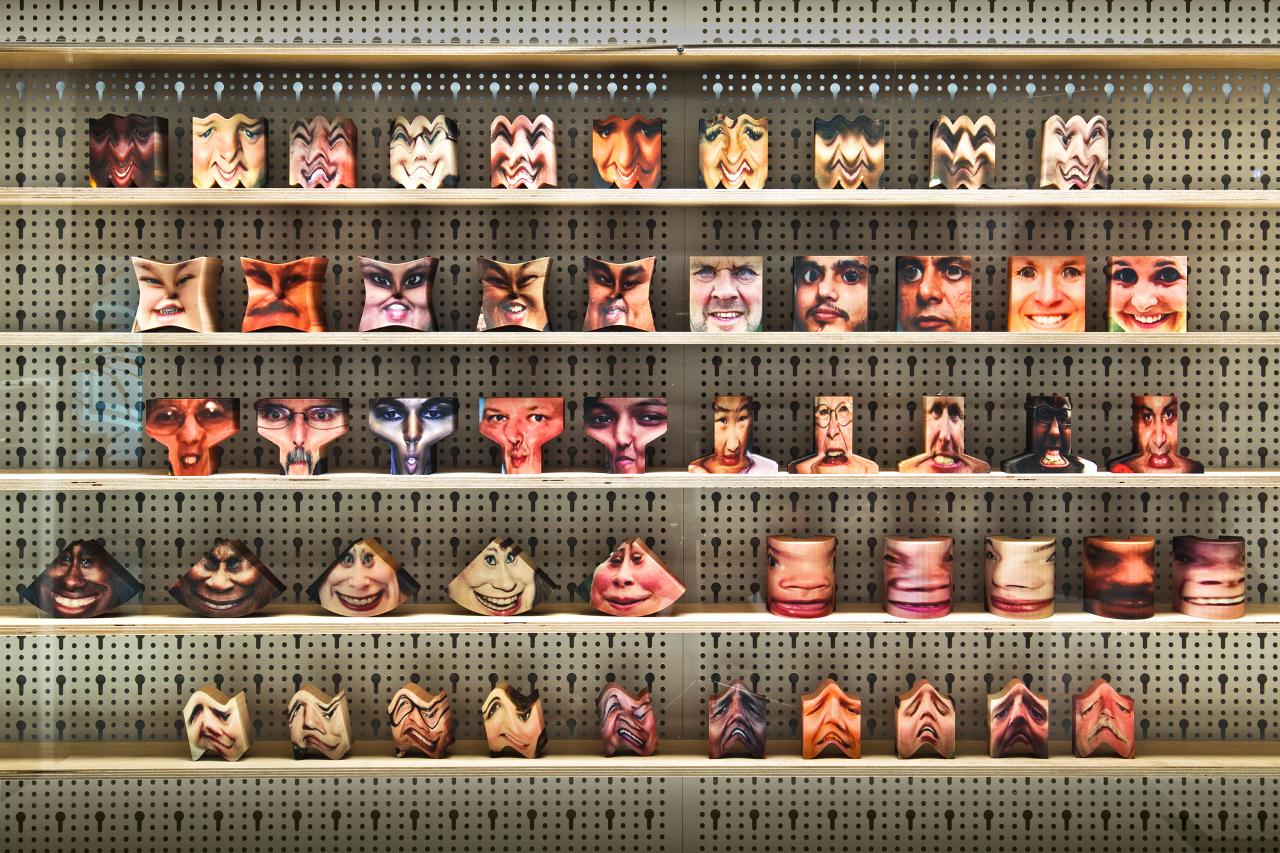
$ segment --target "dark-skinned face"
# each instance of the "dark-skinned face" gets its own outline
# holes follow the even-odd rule
[[[140,592],[140,585],[100,544],[90,540],[80,540],[68,544],[23,593],[22,597],[43,611],[57,618],[89,618],[101,616]]]
[[[242,257],[240,261],[246,277],[248,296],[246,311],[242,324],[242,332],[276,329],[294,330],[304,332],[325,332],[326,324],[322,302],[323,286],[328,263],[326,258],[311,257],[280,264]]]
[[[592,122],[592,157],[595,168],[592,181],[598,186],[628,189],[637,188],[652,188],[660,185],[663,135],[663,120],[637,116],[623,118],[616,115]]]
[[[239,401],[235,398],[166,398],[147,400],[145,430],[148,435],[166,446],[171,469],[175,476],[206,476],[216,472],[220,449],[216,446],[238,432],[239,422]]]
[[[1047,759],[1049,752],[1049,709],[1047,699],[1030,691],[1022,681],[1013,678],[1002,692],[988,696],[990,733],[989,750],[990,757],[997,758],[1024,755]]]
[[[1132,414],[1133,452],[1108,463],[1109,470],[1120,473],[1203,473],[1204,465],[1178,454],[1180,411],[1176,395],[1132,395]]]
[[[361,256],[360,261],[365,298],[359,328],[361,332],[387,328],[435,331],[435,322],[432,301],[432,290],[438,264],[437,258],[427,257],[400,264],[391,264]]]
[[[621,264],[614,264],[591,258],[584,259],[588,286],[588,303],[584,319],[584,331],[621,327],[644,331],[655,331],[650,300],[650,289],[655,259],[652,257]]]
[[[939,693],[926,679],[920,679],[910,691],[898,697],[896,716],[896,743],[898,757],[905,759],[914,757],[921,753],[932,754],[945,758],[953,757],[955,749],[955,712],[953,700]]]
[[[322,116],[308,121],[295,121],[290,132],[290,186],[310,188],[355,187],[357,168],[357,134],[354,122],[345,118],[331,120]]]
[[[111,114],[89,121],[89,161],[91,187],[162,187],[167,185],[167,158],[168,124],[165,119],[133,114],[125,116]]]
[[[766,540],[765,576],[766,602],[768,609],[776,615],[791,618],[815,618],[828,615],[834,611],[836,588],[834,562],[837,539],[829,536],[797,537],[769,535]]]
[[[1135,751],[1135,707],[1132,698],[1119,694],[1105,679],[1097,679],[1088,690],[1073,697],[1073,753],[1078,757],[1113,754],[1122,758],[1133,758]]]
[[[836,189],[879,188],[885,165],[885,135],[883,123],[861,114],[850,120],[841,114],[829,120],[818,118],[814,120],[815,179],[819,189]]]
[[[257,558],[243,543],[232,540],[220,540],[173,585],[170,591],[174,598],[190,610],[205,616],[229,618],[245,617],[258,611],[284,592],[284,586]]]
[[[657,726],[651,697],[648,690],[643,690],[634,696],[620,685],[610,684],[601,692],[597,704],[601,728],[603,751],[606,757],[624,754],[647,756],[655,753],[658,745]]]
[[[1083,580],[1085,609],[1100,616],[1118,619],[1138,619],[1151,618],[1154,614],[1155,543],[1152,537],[1137,536],[1125,538],[1097,537],[1085,538]]]
[[[1029,419],[1030,450],[1034,457],[1033,461],[1039,469],[1050,471],[1057,470],[1068,470],[1079,465],[1072,451],[1072,408],[1069,398],[1061,395],[1032,397],[1026,405]]]
[[[545,303],[545,287],[550,261],[549,256],[521,263],[510,264],[479,258],[482,290],[482,310],[477,330],[481,331],[513,328],[525,328],[540,331],[549,330],[550,326]]]
[[[390,454],[390,473],[408,475],[435,473],[434,445],[456,432],[458,420],[458,402],[456,398],[435,397],[430,398],[381,398],[370,401],[369,422],[370,430],[387,444]]]
[[[898,330],[917,332],[966,332],[972,330],[972,294],[973,258],[968,256],[906,256],[897,258]]]
[[[931,133],[931,172],[930,187],[941,187],[949,189],[977,189],[994,185],[997,164],[995,122],[987,115],[974,120],[964,114],[953,120],[944,115],[934,122]]]
[[[749,691],[741,680],[737,680],[720,693],[709,698],[708,711],[709,757],[714,759],[732,757],[765,758],[766,719],[764,699]]]
[[[807,760],[826,755],[833,755],[854,758],[860,757],[861,737],[861,703],[858,698],[847,696],[832,679],[826,679],[816,692],[802,696],[802,755]]]
[[[415,683],[409,682],[394,694],[388,706],[388,712],[393,741],[399,758],[416,752],[433,759],[444,758],[455,740],[457,721],[451,707],[447,691],[443,690],[433,695]]]

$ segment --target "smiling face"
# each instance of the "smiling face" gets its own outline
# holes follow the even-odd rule
[[[421,331],[435,331],[435,322],[432,301],[432,289],[438,265],[438,258],[426,257],[400,264],[391,264],[361,256],[360,261],[365,298],[359,328],[362,332],[388,328]]]
[[[531,759],[540,755],[548,740],[545,725],[541,700],[535,692],[532,696],[526,696],[504,682],[500,682],[483,702],[482,711],[490,756],[515,755]]]
[[[214,187],[227,188],[243,187],[258,188],[268,186],[267,123],[266,119],[238,114],[228,117],[215,113],[202,117],[192,117],[192,178],[194,186],[203,189]]]
[[[837,539],[830,536],[800,537],[769,535],[766,540],[765,575],[766,607],[775,615],[791,618],[816,618],[829,615],[834,611],[836,584],[834,561]]]
[[[185,329],[196,332],[216,332],[216,319],[213,307],[222,267],[220,260],[215,258],[198,258],[169,264],[134,256],[131,260],[139,287],[139,303],[132,330],[138,331]]]
[[[1073,755],[1082,758],[1098,755],[1114,755],[1121,758],[1132,759],[1135,753],[1135,706],[1131,697],[1121,695],[1104,679],[1099,678],[1084,692],[1073,696],[1072,705],[1073,739]]]
[[[168,148],[168,122],[163,118],[133,114],[125,116],[109,114],[101,118],[89,119],[89,187],[163,187],[167,185]]]
[[[508,189],[552,187],[557,186],[557,172],[553,122],[544,114],[533,119],[521,114],[513,119],[498,115],[491,124],[491,187]]]
[[[1107,266],[1109,331],[1138,333],[1149,332],[1185,332],[1187,325],[1188,291],[1188,269],[1186,256],[1127,256],[1109,258]]]
[[[990,465],[984,461],[965,453],[965,402],[963,397],[926,395],[922,400],[924,452],[900,462],[898,468],[900,472],[909,473],[964,474],[971,473],[986,473],[990,471]]]
[[[597,701],[602,739],[603,753],[605,757],[627,754],[643,756],[653,755],[658,747],[657,725],[650,693],[646,688],[634,696],[619,684],[609,684],[602,691]]]
[[[511,538],[499,540],[495,538],[451,581],[446,590],[450,598],[469,611],[488,616],[512,616],[530,611],[540,600],[538,572],[534,563]]]
[[[1009,285],[1008,332],[1084,332],[1086,328],[1087,283],[1085,258],[1081,256],[1011,256],[1008,261]]]
[[[898,331],[927,332],[969,332],[972,327],[972,293],[973,259],[968,256],[909,256],[897,258],[896,273],[898,296]]]
[[[1151,537],[1141,536],[1118,538],[1096,536],[1086,538],[1084,551],[1083,592],[1085,609],[1100,616],[1117,619],[1146,619],[1154,616],[1155,539]]]
[[[886,536],[884,555],[884,605],[886,613],[903,618],[916,619],[938,618],[951,613],[954,558],[953,554],[954,540],[948,536],[914,538],[899,536]]]
[[[1108,463],[1108,470],[1119,473],[1203,473],[1204,465],[1178,454],[1178,438],[1180,413],[1178,399],[1173,395],[1132,395],[1132,427],[1134,451]]]
[[[326,258],[310,257],[279,264],[243,257],[239,260],[245,275],[248,292],[246,312],[242,322],[242,332],[265,330],[292,330],[304,332],[326,332],[326,323],[322,301],[323,288],[328,262]]]
[[[940,694],[927,679],[919,679],[911,690],[897,697],[896,714],[896,750],[899,758],[907,759],[930,754],[943,758],[953,758],[955,751],[955,708],[951,698]]]
[[[398,115],[392,123],[389,136],[389,173],[392,180],[408,189],[420,188],[433,189],[457,186],[459,179],[457,142],[459,135],[458,127],[452,119],[440,115],[430,119],[424,116],[416,116],[411,119]]]
[[[309,596],[328,611],[345,616],[376,616],[391,611],[405,602],[417,591],[417,585],[407,573],[401,571],[399,563],[376,539],[364,539],[354,543],[337,558],[308,590]]]
[[[713,119],[699,119],[699,169],[702,186],[709,189],[719,188],[732,189],[762,189],[766,183],[768,171],[768,119],[757,119],[745,114],[734,118],[718,113]]]
[[[192,760],[198,760],[208,752],[226,761],[238,761],[250,747],[252,739],[246,699],[243,691],[230,699],[213,685],[209,684],[197,691],[184,706],[183,717]]]
[[[21,597],[41,610],[57,618],[89,618],[101,616],[136,595],[142,587],[97,541],[81,540],[69,543],[33,582],[21,592]]]
[[[996,174],[996,130],[994,120],[987,115],[974,120],[965,114],[953,120],[943,115],[932,124],[930,145],[931,167],[930,187],[942,187],[948,189],[974,189],[993,186]]]
[[[802,754],[805,761],[827,756],[861,757],[861,701],[856,697],[852,697],[843,692],[833,679],[828,678],[813,692],[803,696],[801,702],[802,726]]]
[[[211,549],[171,586],[169,592],[174,599],[197,614],[208,617],[229,618],[245,617],[257,612],[284,592],[284,586],[243,542],[225,539],[216,541]]]
[[[446,757],[455,740],[458,722],[451,708],[447,691],[443,690],[433,696],[416,683],[408,682],[394,694],[388,706],[388,717],[397,757],[404,757],[413,753],[419,753],[427,758],[438,759]]]
[[[458,402],[456,398],[435,397],[431,398],[379,398],[370,401],[368,422],[371,432],[387,444],[390,454],[390,473],[396,475],[434,474],[436,469],[434,447],[440,441],[456,432],[458,423]]]
[[[477,326],[478,331],[527,328],[539,331],[549,331],[550,325],[545,305],[545,287],[550,261],[549,256],[521,263],[509,264],[483,258],[479,258],[482,290],[482,310]]]
[[[597,187],[615,187],[624,189],[657,187],[661,181],[662,144],[663,140],[663,120],[637,116],[625,118],[614,115],[605,119],[592,121],[592,157],[595,167],[593,182]]]
[[[792,269],[794,297],[794,330],[813,332],[853,332],[866,330],[868,315],[868,256],[800,256],[794,260]]]
[[[481,398],[480,403],[480,434],[501,446],[503,455],[502,472],[506,474],[542,474],[542,451],[545,444],[561,434],[564,428],[564,400],[560,398]]]
[[[792,463],[788,466],[791,473],[808,474],[863,474],[874,473],[880,470],[874,461],[852,454],[853,398],[846,396],[825,396],[814,398],[814,412],[815,454]]]
[[[1010,681],[1001,692],[988,695],[989,723],[989,754],[993,759],[1022,755],[1046,759],[1049,754],[1049,706],[1047,698],[1034,693],[1021,681],[1015,678]]]
[[[814,156],[815,178],[818,188],[828,190],[837,188],[854,189],[879,189],[885,166],[885,135],[883,123],[860,114],[851,120],[840,114],[829,120],[814,118]]]
[[[1073,115],[1066,119],[1054,114],[1044,124],[1041,149],[1040,184],[1041,188],[1074,189],[1106,188],[1109,184],[1108,171],[1109,126],[1106,119],[1100,115],[1087,120],[1082,115]]]
[[[165,398],[148,400],[146,404],[145,429],[147,435],[167,446],[170,469],[175,476],[206,476],[215,473],[221,450],[216,446],[238,432],[239,422],[239,400],[234,398]]]
[[[320,116],[308,121],[295,121],[290,131],[289,162],[290,186],[312,188],[355,187],[357,176],[357,131],[353,121],[346,118],[337,118],[331,122],[327,117]]]
[[[350,402],[343,398],[273,398],[256,401],[255,407],[259,434],[280,448],[279,463],[283,473],[289,476],[308,476],[327,473],[327,454],[329,446],[350,430]]]
[[[989,612],[1012,619],[1038,619],[1050,616],[1054,613],[1054,587],[1056,539],[1046,536],[1023,539],[992,535],[985,538],[985,571],[986,607]]]
[[[722,257],[696,256],[690,258],[690,289],[689,312],[691,330],[697,332],[754,332],[763,329],[763,258],[758,256],[750,257]]]
[[[287,719],[294,758],[299,759],[318,756],[334,760],[343,758],[352,747],[348,704],[345,690],[331,698],[314,685],[306,684],[290,700],[287,711]]]
[[[713,759],[740,757],[761,759],[765,758],[767,721],[765,713],[764,699],[748,690],[742,680],[738,679],[721,692],[708,699],[708,725],[709,757]]]
[[[605,446],[610,474],[644,474],[647,466],[646,451],[649,444],[666,434],[668,426],[668,400],[664,397],[601,397],[587,399],[584,406],[584,426],[587,436]]]
[[[1193,536],[1179,536],[1173,538],[1173,609],[1179,613],[1209,619],[1236,619],[1244,616],[1246,601],[1245,541],[1242,537],[1227,536],[1212,540]]]
[[[639,538],[623,541],[595,571],[592,580],[590,597],[592,608],[611,616],[646,616],[665,610],[685,593],[686,588],[669,570],[663,561]]]
[[[643,331],[655,331],[650,300],[650,287],[655,259],[651,257],[627,263],[615,264],[591,258],[584,259],[588,288],[588,303],[584,318],[584,331],[621,327]]]

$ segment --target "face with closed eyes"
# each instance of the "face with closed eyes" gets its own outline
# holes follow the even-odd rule
[[[624,119],[616,115],[592,122],[592,157],[595,167],[593,182],[600,187],[637,188],[654,188],[660,184],[663,131],[663,120],[637,116]]]
[[[994,120],[986,115],[974,120],[964,114],[953,120],[943,115],[933,123],[931,135],[931,172],[930,187],[941,187],[949,189],[975,189],[993,186],[996,173],[996,132]]]
[[[818,118],[814,121],[814,155],[815,177],[818,188],[826,190],[840,188],[850,189],[867,188],[879,188],[885,165],[885,136],[883,123],[860,114],[851,120],[840,114],[829,120]]]
[[[265,119],[238,114],[228,117],[214,113],[205,117],[192,119],[193,160],[192,177],[194,186],[204,189],[213,187],[228,188],[240,187],[257,188],[266,186],[268,170],[267,139],[267,123]]]
[[[175,476],[207,476],[216,472],[220,451],[218,445],[237,433],[239,422],[239,400],[234,398],[166,398],[147,400],[145,430],[148,435],[167,446],[170,469]]]
[[[1088,757],[1098,754],[1113,754],[1121,758],[1132,758],[1135,753],[1135,706],[1131,697],[1121,695],[1106,680],[1099,678],[1087,690],[1073,697],[1073,754],[1078,757]]]
[[[306,476],[322,474],[327,471],[327,448],[350,429],[350,402],[343,398],[274,398],[259,400],[256,405],[258,433],[280,449],[280,467],[287,476]]]
[[[866,330],[868,315],[868,256],[801,256],[793,261],[794,317],[794,329],[798,331],[819,332],[853,332]]]
[[[482,707],[486,736],[491,756],[510,754],[531,758],[537,757],[545,747],[547,740],[541,700],[536,695],[526,696],[505,683],[500,683],[487,697]]]
[[[991,466],[984,461],[965,453],[965,402],[963,397],[926,395],[922,402],[924,426],[924,453],[899,462],[899,471],[907,473],[929,473],[948,474],[981,473],[989,472]]]
[[[1210,619],[1233,619],[1242,617],[1245,612],[1246,587],[1245,544],[1243,537],[1226,536],[1213,540],[1192,536],[1178,536],[1173,539],[1173,608],[1180,613]]]
[[[1087,284],[1085,258],[1081,256],[1011,256],[1009,260],[1009,289],[1008,332],[1084,332],[1086,327]]]
[[[456,398],[435,397],[431,398],[380,398],[370,401],[369,424],[371,432],[386,443],[390,452],[390,473],[408,475],[435,473],[434,445],[456,432],[458,420],[458,403]]]
[[[720,693],[708,698],[708,723],[709,757],[715,759],[731,757],[764,758],[766,743],[766,723],[764,699],[748,690],[740,679],[735,681]]]
[[[501,616],[512,616],[529,611],[538,603],[537,571],[533,563],[513,540],[508,538],[502,540],[494,539],[451,581],[447,589],[449,596],[462,607],[482,615]]]
[[[432,303],[432,288],[438,265],[438,258],[427,257],[400,264],[390,264],[361,256],[360,261],[365,297],[359,328],[361,332],[387,328],[434,332],[435,324]]]
[[[506,474],[542,474],[542,452],[545,444],[562,433],[564,426],[564,402],[562,398],[482,398],[480,402],[480,434],[501,446],[503,453],[502,471]]]
[[[123,116],[111,114],[89,121],[89,159],[91,187],[164,187],[167,183],[167,158],[168,124],[165,119],[134,114]]]
[[[1185,332],[1187,327],[1188,277],[1186,256],[1126,256],[1109,258],[1107,267],[1109,331],[1137,333],[1150,332]]]
[[[491,187],[508,189],[550,187],[557,186],[557,172],[553,122],[544,114],[533,119],[521,114],[513,119],[498,115],[491,124]]]
[[[326,323],[322,302],[323,286],[328,260],[320,257],[309,257],[282,264],[275,264],[255,259],[242,257],[240,261],[245,275],[248,292],[246,311],[242,324],[242,332],[249,332],[272,329],[308,332],[326,332]]]
[[[248,749],[250,744],[250,723],[246,711],[246,704],[243,693],[229,699],[210,684],[196,692],[185,705],[183,715],[192,759],[197,760],[207,753],[212,753],[225,761],[238,761]]]
[[[332,121],[321,115],[309,121],[295,121],[290,132],[290,186],[313,188],[356,187],[357,158],[356,154],[357,134],[354,122],[346,118],[339,118]]]
[[[627,263],[614,264],[591,258],[584,259],[588,286],[588,302],[584,319],[584,332],[617,327],[645,331],[655,331],[649,296],[655,258],[651,257]]]
[[[766,606],[775,615],[791,618],[817,618],[829,615],[835,610],[835,577],[834,562],[836,538],[828,536],[802,537],[769,535],[766,541],[765,574]]]
[[[945,758],[953,758],[955,750],[955,710],[953,700],[941,694],[926,679],[921,679],[906,693],[898,696],[896,715],[896,750],[899,758],[908,759],[923,753]]]
[[[1107,463],[1110,471],[1126,473],[1203,473],[1204,468],[1202,464],[1180,455],[1178,451],[1180,410],[1177,397],[1173,395],[1132,395],[1132,427],[1134,452]]]
[[[221,271],[221,260],[214,258],[197,258],[172,264],[167,264],[135,256],[132,261],[139,288],[139,304],[132,331],[184,329],[197,332],[216,332],[216,320],[212,307]]]
[[[511,264],[479,258],[482,290],[482,311],[477,327],[478,331],[526,328],[539,331],[549,331],[550,325],[545,305],[545,287],[550,261],[549,256],[525,262]]]
[[[829,755],[860,758],[861,736],[861,701],[848,695],[829,677],[816,691],[802,697],[802,756],[807,760]]]
[[[406,601],[412,592],[402,586],[398,562],[375,540],[360,540],[347,549],[326,571],[312,595],[328,611],[345,616],[374,616],[389,612]]]
[[[1108,184],[1108,163],[1109,127],[1106,119],[1100,115],[1087,120],[1083,116],[1073,115],[1066,119],[1055,115],[1046,120],[1042,136],[1040,182],[1041,188],[1080,189],[1106,188]]]
[[[21,592],[22,597],[41,610],[57,618],[90,618],[103,615],[138,593],[140,585],[99,543],[89,540],[80,540],[68,544],[33,582]]]
[[[284,591],[284,587],[244,544],[231,540],[219,540],[197,563],[174,584],[170,591],[174,598],[189,609],[206,616],[228,618],[244,617],[259,611]]]
[[[886,612],[895,616],[912,619],[940,618],[950,613],[952,606],[952,582],[954,562],[952,537],[944,536],[917,538],[888,535],[885,539],[884,562],[884,604]]]
[[[1052,615],[1054,608],[1054,585],[1056,540],[1052,537],[1037,537],[1022,539],[993,535],[985,538],[986,603],[988,611],[1001,616],[1017,619],[1039,619]]]
[[[1145,619],[1154,616],[1155,541],[1153,537],[1139,536],[1120,538],[1096,536],[1086,538],[1084,553],[1083,587],[1085,609],[1100,616],[1116,619]]]
[[[668,427],[668,400],[664,397],[643,398],[600,397],[587,399],[584,408],[584,425],[587,436],[604,445],[609,462],[610,474],[644,474],[647,466],[646,452],[648,445],[665,434]]]
[[[593,608],[603,613],[614,616],[647,616],[667,608],[684,594],[686,588],[669,570],[653,551],[640,539],[623,540],[593,574],[590,597]]]
[[[768,119],[757,119],[745,114],[733,118],[720,113],[710,119],[699,119],[699,167],[702,184],[704,188],[749,189],[762,189],[766,183],[768,171]]]
[[[646,756],[655,754],[658,744],[656,721],[650,694],[646,688],[633,697],[625,688],[612,683],[602,691],[596,703],[600,720],[604,756],[609,757],[622,754]]]
[[[291,698],[287,711],[287,720],[295,759],[318,756],[336,760],[342,758],[351,749],[351,739],[348,704],[345,691],[331,698],[312,685],[306,685]]]
[[[969,332],[972,327],[972,299],[973,259],[969,256],[909,256],[898,258],[896,263],[898,298],[898,331],[927,332]]]
[[[690,288],[689,311],[691,332],[752,332],[761,330],[763,323],[763,257],[722,257],[696,256],[690,258]]]
[[[457,144],[459,133],[456,123],[442,114],[431,119],[418,115],[410,119],[399,115],[392,123],[389,141],[389,167],[391,180],[408,189],[419,188],[432,189],[457,186],[459,179]]]
[[[990,734],[989,753],[994,759],[1020,755],[1047,758],[1049,751],[1049,707],[1047,699],[1034,693],[1020,680],[1012,679],[1002,692],[988,696]]]
[[[433,759],[444,758],[455,741],[457,721],[451,707],[447,691],[441,690],[438,694],[432,695],[415,683],[409,682],[393,695],[388,707],[388,712],[393,741],[399,758],[416,752]]]

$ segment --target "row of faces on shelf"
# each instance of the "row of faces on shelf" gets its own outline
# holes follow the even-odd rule
[[[1135,757],[1135,702],[1101,677],[1072,698],[1072,749],[1075,757]],[[1050,749],[1050,701],[1015,677],[999,692],[987,695],[988,747],[991,758],[1022,757],[1048,758]],[[446,689],[434,694],[410,680],[391,697],[387,717],[397,757],[419,755],[433,760],[448,757],[458,726]],[[245,692],[229,697],[210,683],[194,693],[182,709],[192,761],[208,756],[237,762],[252,746],[252,727]],[[862,702],[828,677],[812,692],[801,696],[802,757],[807,760],[832,757],[860,758],[862,745]],[[740,678],[707,699],[708,757],[713,758],[766,758],[767,698],[751,691]],[[313,684],[304,684],[289,701],[286,713],[294,758],[342,759],[353,746],[346,690],[332,697]],[[896,699],[896,751],[899,758],[955,757],[956,713],[954,702],[923,678]],[[541,699],[536,691],[528,696],[506,682],[499,682],[480,705],[490,756],[540,757],[549,742]],[[652,756],[658,752],[657,717],[649,689],[633,693],[615,682],[608,682],[596,699],[603,756]]]
[[[1187,256],[1109,256],[1105,272],[1108,301],[1107,329],[1112,332],[1186,332],[1190,278]],[[1086,259],[1082,256],[1014,256],[1008,257],[1008,332],[1086,332],[1088,291]],[[895,258],[897,331],[916,332],[972,332],[974,258],[960,255],[914,255]],[[221,259],[205,257],[170,263],[133,257],[140,295],[132,331],[217,332],[216,293],[222,269]],[[241,257],[247,288],[247,304],[240,331],[329,332],[323,297],[328,259],[312,256],[280,264]],[[806,332],[860,332],[868,329],[869,285],[873,271],[868,256],[796,256],[792,262],[793,329]],[[689,260],[689,328],[695,332],[756,332],[764,330],[764,256],[692,256]],[[362,257],[359,261],[365,296],[358,330],[436,331],[438,325],[432,296],[439,259],[430,256],[398,264]],[[546,289],[550,257],[514,263],[478,258],[482,298],[476,331],[551,331]],[[617,263],[586,257],[582,263],[588,287],[582,330],[656,331],[650,296],[655,257]]]
[[[82,540],[69,543],[21,595],[30,603],[58,618],[99,617],[138,594],[142,585],[97,542]],[[242,540],[219,540],[168,589],[172,597],[197,615],[229,618],[251,616],[284,593],[285,586]],[[1173,539],[1173,611],[1206,619],[1235,619],[1245,615],[1245,540],[1232,536],[1210,539],[1187,535]],[[769,612],[784,618],[822,618],[836,611],[836,537],[768,535],[763,564],[765,600]],[[1085,539],[1083,554],[1083,593],[1085,610],[1106,618],[1141,619],[1155,616],[1155,538],[1092,536]],[[954,580],[954,539],[949,536],[885,536],[881,599],[887,614],[906,619],[942,618],[952,612]],[[355,541],[309,585],[307,595],[327,611],[344,616],[374,616],[391,612],[417,593],[420,585],[376,539]],[[485,616],[507,617],[529,612],[547,599],[556,584],[512,538],[494,539],[447,585],[448,596],[463,609]],[[988,612],[1012,619],[1044,619],[1054,613],[1056,538],[1048,536],[1017,538],[992,535],[985,538],[985,599]],[[644,617],[667,610],[685,594],[685,586],[642,538],[621,541],[593,572],[588,599],[595,610],[611,617]]]
[[[171,473],[180,476],[206,476],[216,473],[222,444],[239,430],[238,398],[155,398],[146,402],[144,430],[167,447]],[[347,398],[268,398],[255,402],[258,434],[278,446],[280,470],[290,477],[328,473],[328,448],[350,429],[351,404]],[[391,475],[434,474],[437,444],[458,430],[458,399],[449,397],[371,399],[369,403],[368,427],[388,448]],[[564,432],[565,398],[484,397],[479,400],[478,431],[501,448],[504,474],[542,474],[543,446]],[[611,474],[645,474],[651,444],[667,432],[669,409],[666,397],[590,397],[583,404],[584,432],[603,446]],[[1132,450],[1106,463],[1112,473],[1203,473],[1205,466],[1179,453],[1179,426],[1183,413],[1175,395],[1132,395]],[[1026,402],[1027,449],[1002,464],[1009,473],[1095,473],[1098,465],[1073,453],[1072,406],[1063,395],[1029,395]],[[921,404],[923,451],[897,463],[902,473],[970,474],[990,472],[990,464],[965,452],[965,398],[925,395]],[[780,464],[751,450],[757,409],[750,396],[716,395],[713,400],[713,452],[689,462],[688,472],[715,474],[775,474]],[[853,397],[820,395],[813,400],[814,452],[786,465],[792,474],[868,474],[880,471],[877,463],[853,452]]]
[[[89,121],[90,187],[160,187],[168,185],[168,120],[155,116],[109,114]],[[238,114],[227,117],[217,113],[192,119],[192,182],[198,188],[264,187],[268,186],[267,119]],[[701,188],[763,189],[769,169],[769,119],[719,113],[699,120],[698,176]],[[820,189],[879,189],[885,169],[885,128],[883,122],[862,115],[813,120],[814,181]],[[594,187],[653,188],[661,183],[664,122],[661,118],[612,116],[592,122],[592,180]],[[1043,188],[1086,189],[1109,187],[1109,125],[1104,116],[1052,116],[1044,122],[1040,147],[1039,185]],[[396,183],[408,189],[454,187],[459,183],[458,125],[444,116],[395,117],[389,128],[389,176]],[[932,123],[929,140],[930,188],[974,189],[994,186],[997,172],[997,123],[989,116],[941,116]],[[497,116],[489,127],[491,188],[526,189],[558,186],[554,122],[547,116]],[[289,130],[289,185],[297,187],[357,187],[357,130],[351,118],[295,120]]]

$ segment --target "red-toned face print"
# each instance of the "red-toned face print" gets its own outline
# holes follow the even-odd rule
[[[328,262],[326,258],[310,257],[279,264],[244,257],[240,259],[246,279],[248,297],[245,315],[242,324],[242,333],[266,330],[289,330],[305,332],[325,332],[327,328],[322,300],[324,283]]]

